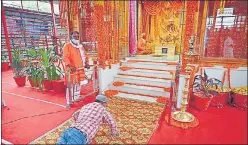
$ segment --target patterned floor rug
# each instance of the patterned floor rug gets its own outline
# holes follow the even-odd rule
[[[163,110],[164,106],[163,104],[156,103],[144,102],[133,100],[116,97],[111,97],[107,109],[109,110],[117,122],[118,130],[120,131],[120,135],[116,138],[112,138],[110,134],[110,128],[106,125],[102,125],[99,130],[97,134],[93,140],[92,144],[147,144],[154,130],[156,129],[159,118]],[[53,130],[49,132],[32,142],[30,144],[54,144],[60,136],[62,132],[72,124],[72,119],[70,119],[65,122]]]

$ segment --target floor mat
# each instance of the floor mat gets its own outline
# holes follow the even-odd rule
[[[118,138],[112,138],[110,134],[110,128],[106,125],[102,125],[99,130],[92,143],[97,144],[147,144],[154,130],[156,129],[159,118],[163,110],[164,106],[163,104],[144,102],[115,97],[109,99],[108,109],[111,113],[117,122],[118,130],[120,130],[120,134]],[[33,144],[54,144],[60,136],[62,132],[72,124],[72,119],[69,119],[54,130],[44,135],[36,140],[31,143]]]

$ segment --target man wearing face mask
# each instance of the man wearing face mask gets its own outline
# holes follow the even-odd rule
[[[66,68],[65,77],[65,82],[68,86],[68,84],[73,84],[73,87],[67,87],[66,93],[67,107],[71,107],[70,106],[74,100],[72,99],[78,100],[80,96],[81,85],[84,85],[88,83],[88,81],[86,78],[85,72],[82,68],[86,67],[85,68],[89,69],[89,67],[88,58],[85,50],[81,44],[79,44],[79,34],[77,31],[73,31],[70,35],[70,42],[65,44],[63,48],[63,60],[65,64]],[[69,70],[71,75],[69,77]],[[71,95],[68,94],[71,92]],[[72,97],[73,95],[73,99]]]

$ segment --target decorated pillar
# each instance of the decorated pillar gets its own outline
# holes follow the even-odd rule
[[[104,1],[96,1],[95,4],[94,19],[96,23],[96,30],[97,42],[98,54],[98,58],[99,66],[104,69],[105,69],[106,65],[105,63],[106,59],[106,53],[105,49],[106,47],[104,43],[104,28],[103,30],[104,26],[104,13],[103,15],[104,9]]]
[[[137,21],[137,2],[135,1],[130,1],[129,4],[129,55],[134,55],[136,52],[136,48],[137,38],[136,40],[137,32],[137,23],[136,25]]]
[[[186,4],[186,11],[185,28],[184,35],[183,46],[182,63],[182,72],[186,71],[184,70],[188,62],[188,60],[184,54],[189,51],[189,46],[190,48],[189,43],[190,45],[189,41],[194,32],[194,22],[195,14],[198,10],[198,3],[199,5],[198,1],[187,1]]]

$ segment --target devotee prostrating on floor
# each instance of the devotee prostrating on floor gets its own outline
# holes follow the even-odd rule
[[[71,107],[69,106],[73,103],[71,102],[80,98],[80,95],[81,85],[84,85],[88,83],[88,81],[85,74],[84,67],[89,68],[88,58],[85,50],[81,44],[79,44],[79,34],[77,31],[73,31],[70,35],[70,42],[65,44],[63,48],[63,59],[66,67],[65,78],[65,82],[67,85],[68,86],[66,92],[67,107]],[[74,87],[68,87],[72,85],[72,83]],[[71,75],[69,77],[69,70]],[[71,93],[71,95],[68,94]]]
[[[147,49],[146,46],[145,34],[146,35],[145,33],[142,33],[140,39],[138,40],[137,53],[139,55],[151,54],[152,52],[152,50],[151,49]]]
[[[106,123],[110,126],[111,130],[111,135],[115,137],[119,135],[119,131],[117,129],[116,121],[115,121],[110,113],[105,108],[108,102],[108,99],[103,95],[98,95],[96,98],[95,102],[87,104],[78,111],[73,114],[73,117],[74,121],[70,128],[66,129],[62,134],[58,141],[57,140],[57,144],[87,144],[91,143],[92,140],[98,131],[100,126],[102,123]]]

